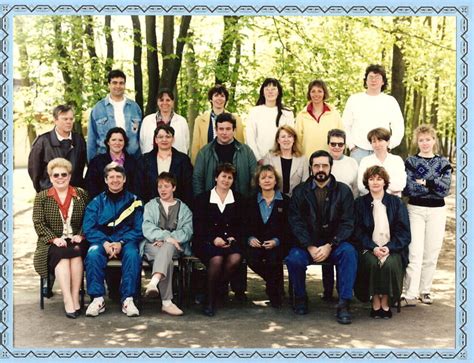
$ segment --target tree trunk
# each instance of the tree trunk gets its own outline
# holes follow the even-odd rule
[[[136,15],[132,15],[133,35],[134,48],[133,65],[134,74],[135,96],[135,100],[136,101],[143,113],[143,79],[141,63],[142,51],[142,42],[141,27],[139,17]]]
[[[235,98],[236,89],[239,76],[242,43],[240,37],[235,40],[235,62],[232,68],[231,77],[230,76],[231,81],[229,89],[230,95],[229,103],[228,109],[233,112],[236,111]]]
[[[107,74],[112,70],[114,54],[114,48],[111,27],[111,16],[106,14],[105,19],[104,31],[106,42],[106,50],[107,48],[106,56],[105,69]]]
[[[405,76],[406,66],[402,51],[398,44],[401,44],[401,36],[396,36],[396,40],[393,45],[392,56],[392,60],[391,95],[396,99],[399,104],[400,108],[403,112],[405,108],[406,93],[406,89],[403,81]],[[400,145],[395,149],[395,153],[402,156],[404,158],[408,155],[409,139],[405,136]],[[402,20],[396,17],[393,21],[396,29],[398,24]],[[405,130],[407,125],[406,119],[408,115],[404,114],[405,126]],[[406,136],[410,132],[405,132]]]
[[[99,59],[97,55],[95,44],[94,30],[93,28],[94,24],[94,20],[92,16],[84,16],[85,30],[86,35],[84,38],[89,56],[90,62],[90,76],[91,84],[96,85],[102,84],[104,77],[102,74],[102,69],[99,63]],[[95,103],[100,100],[101,96],[100,92],[93,92],[92,99],[89,103]]]
[[[187,35],[191,20],[191,16],[182,16],[180,28],[176,44],[176,52],[174,52],[174,16],[164,16],[163,19],[162,58],[163,56],[163,71],[161,77],[160,84],[161,88],[167,88],[171,90],[175,89],[177,78],[181,65],[183,52],[186,41]]]
[[[224,23],[224,27],[222,40],[220,52],[217,58],[216,64],[215,75],[215,84],[222,84],[229,80],[230,57],[234,46],[234,43],[238,37],[238,32],[237,25],[240,18],[239,16],[223,16]]]
[[[187,98],[188,102],[187,109],[187,118],[188,124],[190,131],[191,139],[192,141],[194,126],[194,122],[198,114],[198,103],[196,97],[197,92],[196,82],[193,81],[198,79],[198,70],[195,59],[195,54],[193,44],[191,41],[188,45],[187,51],[185,54],[185,62],[186,66],[188,83],[187,90]]]
[[[145,114],[150,114],[156,111],[156,98],[160,84],[160,73],[158,61],[156,30],[156,16],[145,16],[146,34],[147,58],[147,69],[149,86],[148,89],[147,101]]]

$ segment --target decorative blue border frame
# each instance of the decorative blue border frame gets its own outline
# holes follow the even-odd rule
[[[27,358],[31,359],[86,358],[155,358],[189,360],[193,359],[250,358],[254,360],[275,359],[368,359],[395,358],[407,360],[416,359],[456,359],[465,360],[472,356],[472,347],[468,345],[468,336],[470,329],[468,322],[468,308],[470,304],[468,297],[468,236],[473,234],[468,228],[468,221],[473,219],[468,207],[468,195],[472,188],[468,188],[468,175],[472,174],[468,164],[468,154],[473,148],[468,142],[469,116],[469,105],[474,103],[468,92],[470,82],[469,71],[468,46],[473,33],[469,28],[473,7],[455,0],[448,3],[438,0],[432,0],[429,5],[392,4],[385,5],[383,0],[373,4],[355,5],[341,1],[336,5],[331,5],[331,0],[320,6],[305,0],[286,1],[296,5],[285,5],[283,0],[273,0],[274,5],[219,5],[224,1],[204,1],[208,5],[194,4],[189,0],[184,4],[177,4],[181,0],[171,0],[169,5],[138,5],[87,4],[83,1],[73,0],[74,5],[64,5],[55,0],[48,4],[14,1],[0,6],[0,183],[0,310],[1,314],[0,331],[1,342],[0,359]],[[151,349],[141,350],[135,349],[99,350],[95,349],[27,350],[13,348],[13,287],[13,239],[12,186],[13,154],[10,147],[13,143],[13,66],[12,62],[13,34],[13,15],[48,15],[66,15],[78,14],[87,15],[222,15],[226,14],[251,15],[358,16],[455,16],[457,27],[457,154],[456,273],[456,336],[454,349],[416,351],[391,349],[371,350],[364,349],[356,350],[291,349],[279,350],[263,349],[259,351],[251,349],[224,350],[199,349],[181,350]]]

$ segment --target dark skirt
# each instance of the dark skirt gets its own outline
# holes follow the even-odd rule
[[[80,257],[84,258],[87,252],[88,247],[88,243],[85,239],[80,243],[73,243],[67,238],[67,247],[59,247],[52,243],[48,252],[48,262],[49,270],[54,273],[55,268],[61,259],[71,259],[76,257]]]
[[[357,279],[354,289],[355,294],[358,299],[363,302],[368,302],[373,295],[388,295],[391,303],[397,301],[401,294],[404,275],[405,271],[402,264],[402,260],[400,254],[396,253],[390,254],[381,267],[379,266],[377,257],[374,256],[372,252],[368,251],[360,255]]]
[[[242,255],[243,252],[241,247],[238,243],[234,243],[228,248],[221,248],[209,243],[204,243],[206,244],[201,245],[199,249],[195,251],[197,256],[207,267],[209,261],[212,257],[219,256],[227,256],[231,254],[237,253]]]

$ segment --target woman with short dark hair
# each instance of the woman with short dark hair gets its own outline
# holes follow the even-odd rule
[[[128,143],[128,138],[124,129],[120,127],[115,127],[108,130],[104,143],[106,148],[106,153],[95,156],[90,162],[88,166],[85,178],[88,193],[91,199],[107,189],[104,179],[104,170],[105,166],[114,161],[124,167],[127,179],[125,188],[131,192],[137,195],[137,189],[135,185],[135,179],[137,171],[137,159],[133,156],[128,154],[126,150]]]
[[[217,167],[215,175],[216,186],[211,190],[200,194],[196,200],[193,222],[195,234],[193,241],[193,251],[207,267],[207,301],[202,312],[208,316],[214,316],[218,297],[224,293],[224,287],[237,270],[242,260],[242,246],[243,208],[242,197],[237,192],[233,192],[231,188],[235,178],[236,170],[232,164],[224,163]]]
[[[354,290],[358,299],[364,302],[371,300],[373,306],[369,315],[373,318],[383,318],[388,319],[392,317],[390,306],[400,298],[402,290],[403,278],[408,259],[408,248],[411,238],[407,209],[401,199],[386,192],[390,181],[390,177],[384,167],[378,166],[372,166],[365,171],[363,177],[363,183],[369,191],[367,195],[357,198],[355,202],[355,226],[354,237],[360,248],[360,258],[357,279]]]

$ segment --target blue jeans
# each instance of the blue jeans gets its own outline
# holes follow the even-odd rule
[[[360,161],[366,156],[373,154],[373,150],[367,150],[360,148],[356,146],[350,153],[350,156],[356,160],[359,165],[360,163]]]
[[[353,295],[353,288],[357,273],[358,254],[353,245],[347,242],[342,242],[335,248],[333,248],[327,260],[331,262],[336,266],[338,274],[337,283],[337,287],[339,295],[339,300],[351,300]],[[306,290],[305,283],[307,266],[312,264],[313,261],[308,251],[299,247],[295,247],[290,250],[289,255],[285,258],[290,280],[294,288],[295,298],[304,298],[306,295]]]
[[[121,303],[128,297],[133,297],[137,295],[139,284],[139,280],[141,277],[141,255],[140,257],[138,246],[132,243],[123,245],[119,258],[122,262],[122,276],[120,288]],[[87,285],[87,292],[92,298],[105,296],[105,289],[104,282],[106,265],[107,267],[108,257],[102,245],[94,245],[89,248],[85,261]]]

